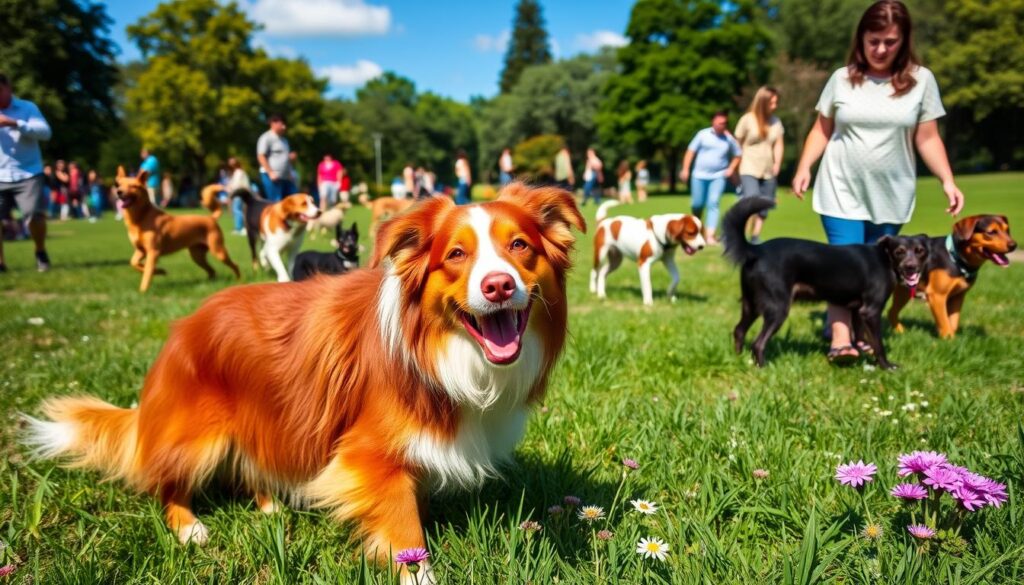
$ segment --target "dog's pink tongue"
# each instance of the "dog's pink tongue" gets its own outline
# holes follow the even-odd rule
[[[478,318],[481,334],[487,349],[494,357],[500,360],[511,358],[518,351],[520,339],[515,320],[515,312],[510,310],[504,310],[482,317]]]
[[[1004,268],[1009,266],[1009,260],[1007,256],[1003,254],[997,253],[993,253],[992,256],[993,261],[999,266]]]

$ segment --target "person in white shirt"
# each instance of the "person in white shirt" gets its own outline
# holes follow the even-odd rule
[[[584,185],[583,188],[583,198],[582,205],[586,205],[587,202],[592,196],[596,204],[600,204],[601,194],[601,186],[603,183],[603,163],[593,148],[588,148],[586,152],[586,158],[583,176]]]
[[[955,183],[936,120],[945,114],[933,73],[919,64],[911,46],[912,24],[906,6],[898,0],[882,0],[869,7],[860,20],[847,65],[832,74],[817,104],[818,118],[807,137],[793,183],[793,193],[801,199],[810,186],[812,164],[822,159],[814,185],[813,210],[819,214],[830,245],[871,244],[884,235],[895,235],[911,218],[915,205],[916,168],[913,152],[914,146],[930,170],[941,182],[948,204],[946,212],[955,216],[963,209],[964,197]],[[864,347],[855,347],[850,333],[851,313],[846,307],[829,306],[826,335],[831,334],[830,360],[843,364],[857,359]]]
[[[47,199],[43,187],[44,180],[42,158],[39,142],[50,139],[52,132],[47,121],[34,103],[14,97],[11,82],[7,76],[0,72],[0,217],[7,217],[16,205],[23,217],[29,218],[29,231],[34,241],[37,271],[44,272],[50,269],[50,260],[45,248]],[[0,273],[7,272],[2,239],[0,238]]]
[[[251,181],[247,174],[240,164],[236,157],[229,157],[226,164],[228,176],[228,180],[225,189],[229,197],[238,189],[251,189]],[[236,235],[246,235],[244,211],[242,197],[231,197],[231,203],[234,228],[232,233]]]
[[[500,185],[504,186],[510,183],[513,179],[514,165],[512,155],[510,149],[504,148],[499,159],[499,177]]]

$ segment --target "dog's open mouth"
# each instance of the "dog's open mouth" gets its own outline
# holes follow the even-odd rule
[[[684,242],[682,246],[684,251],[687,255],[693,256],[697,251],[697,249],[685,243]]]
[[[515,362],[521,352],[523,335],[527,325],[532,306],[532,302],[524,309],[505,309],[493,312],[486,315],[473,315],[460,311],[459,316],[466,330],[476,340],[483,350],[486,357],[492,364],[505,365]]]
[[[905,286],[909,288],[914,288],[919,284],[921,276],[921,272],[915,272],[911,273],[905,273],[901,275],[903,279]]]
[[[123,207],[128,207],[132,206],[135,202],[138,196],[132,195],[124,195],[120,197],[121,204],[122,202]]]
[[[1004,254],[987,250],[983,250],[982,252],[985,257],[993,261],[997,265],[1004,268],[1008,267],[1010,262],[1008,256]]]

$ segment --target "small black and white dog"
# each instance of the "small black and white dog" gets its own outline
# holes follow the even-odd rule
[[[353,223],[351,228],[343,231],[340,224],[335,226],[336,239],[331,242],[338,248],[335,252],[324,252],[308,251],[300,253],[296,258],[292,276],[295,282],[307,279],[317,274],[342,274],[359,267],[359,255],[360,249],[357,223]]]
[[[741,353],[747,330],[758,317],[763,317],[763,326],[752,347],[754,358],[758,366],[763,366],[765,345],[787,318],[793,299],[821,300],[848,308],[852,311],[855,339],[867,341],[880,367],[890,369],[897,366],[887,360],[881,334],[881,313],[898,280],[907,286],[916,286],[927,263],[929,253],[927,236],[884,236],[874,245],[834,246],[812,241],[790,238],[778,238],[754,246],[745,239],[744,229],[749,216],[774,206],[772,199],[756,197],[742,199],[729,210],[722,222],[726,257],[741,268],[742,316],[734,331],[734,348]]]

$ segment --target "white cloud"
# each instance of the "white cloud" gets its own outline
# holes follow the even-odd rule
[[[588,34],[580,34],[576,36],[575,41],[576,48],[588,52],[596,51],[602,47],[620,47],[628,44],[628,40],[622,35],[613,31],[603,30],[599,30]]]
[[[291,46],[272,44],[268,42],[260,34],[253,37],[253,45],[264,50],[269,56],[291,59],[296,59],[299,55],[297,50]]]
[[[480,52],[491,52],[504,53],[507,49],[511,34],[509,30],[505,30],[496,35],[479,34],[474,37],[473,42],[474,48]]]
[[[366,60],[359,60],[353,65],[333,65],[317,69],[317,74],[326,77],[334,88],[348,87],[358,87],[379,76],[383,73],[382,68],[376,63]]]
[[[347,36],[366,36],[383,35],[388,32],[391,22],[391,10],[386,6],[370,5],[361,0],[255,0],[247,6],[250,16],[264,25],[266,34],[276,36],[326,35]]]

